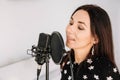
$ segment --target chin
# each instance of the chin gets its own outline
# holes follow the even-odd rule
[[[71,49],[74,49],[76,47],[74,45],[70,44],[67,43],[66,46]]]

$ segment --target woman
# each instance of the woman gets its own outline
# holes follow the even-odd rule
[[[108,15],[105,10],[104,10],[98,6],[94,5],[85,5],[78,7],[73,13],[70,20],[70,21],[66,29],[66,35],[67,39],[66,41],[66,45],[71,49],[70,54],[64,57],[62,62],[61,63],[61,80],[72,80],[73,77],[75,79],[73,80],[120,80],[120,75],[117,68],[114,58],[113,44],[112,37],[112,33],[110,20]],[[70,60],[71,62],[73,64],[70,64]],[[73,73],[73,76],[72,75]]]

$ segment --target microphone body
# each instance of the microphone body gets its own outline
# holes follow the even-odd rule
[[[50,35],[49,34],[41,33],[40,33],[37,47],[36,48],[36,56],[35,61],[40,65],[44,64],[46,59],[46,54],[50,52],[50,45],[49,47],[50,41]]]
[[[39,36],[38,45],[37,46],[40,51],[42,52],[46,52],[49,47],[50,41],[50,35],[48,34],[42,33],[41,32]]]

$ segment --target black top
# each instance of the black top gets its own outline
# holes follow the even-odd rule
[[[101,56],[97,57],[93,56],[95,57],[85,59],[84,61],[79,64],[75,63],[74,60],[75,62],[74,57],[74,55],[71,56],[72,60],[73,68],[74,80],[120,80],[120,75],[117,68],[112,63],[108,58],[104,56],[105,57]],[[69,59],[68,59],[65,64],[61,69],[61,80],[72,80],[70,68],[70,63]]]

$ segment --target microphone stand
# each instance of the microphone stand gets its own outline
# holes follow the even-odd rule
[[[48,53],[50,52],[46,51],[41,53],[40,53],[36,55],[35,61],[38,63],[38,67],[39,67],[39,66],[44,64],[45,62],[46,64],[46,80],[49,80],[49,60],[50,58]],[[37,80],[39,80],[39,76],[41,69],[37,68],[39,69],[37,69]]]
[[[38,65],[37,72],[37,80],[39,80],[39,77],[41,70],[42,67],[41,67],[45,62],[45,55],[44,55],[40,53],[35,56],[35,61],[36,61]]]
[[[49,54],[46,54],[46,80],[49,80]]]

